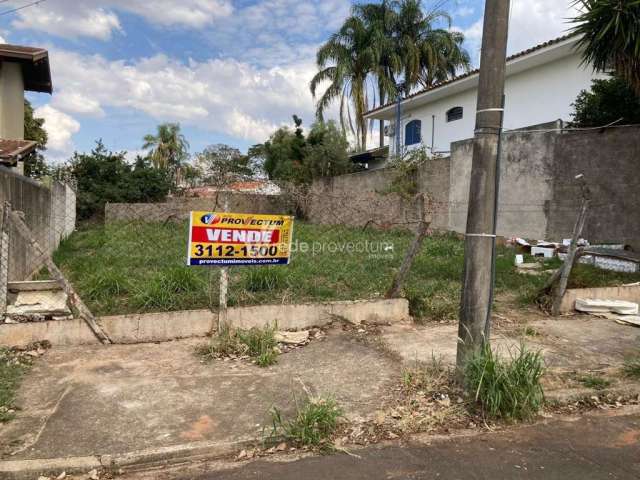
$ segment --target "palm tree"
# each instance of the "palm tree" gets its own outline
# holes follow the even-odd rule
[[[367,80],[370,73],[375,67],[376,56],[371,39],[370,33],[362,19],[356,16],[350,16],[345,21],[343,25],[317,52],[317,64],[320,70],[312,79],[310,85],[311,94],[315,97],[318,86],[328,80],[329,85],[317,102],[316,109],[318,120],[322,121],[325,110],[334,100],[339,99],[340,103],[340,123],[344,133],[348,124],[350,132],[355,136],[357,149],[366,150],[367,133],[366,122],[363,117],[368,107]],[[355,121],[355,129],[352,121],[351,107],[354,111]]]
[[[434,8],[425,13],[422,7],[421,0],[402,0],[399,5],[397,32],[398,50],[403,62],[403,71],[407,92],[417,86],[430,87],[434,84],[454,77],[460,69],[467,71],[470,67],[469,55],[463,47],[464,35],[460,32],[455,32],[442,28],[435,28],[434,24],[443,22],[450,27],[451,21],[450,15],[439,8],[443,2],[438,3]]]
[[[636,94],[640,96],[640,0],[576,0],[573,6],[582,5],[581,13],[572,21],[577,24],[572,32],[583,35],[576,47],[582,49],[584,62],[592,64],[597,71],[607,71],[613,69],[617,75],[627,81]]]
[[[396,75],[400,70],[402,62],[396,46],[395,29],[397,22],[397,14],[398,2],[394,0],[383,0],[379,3],[358,4],[353,7],[353,14],[362,20],[369,32],[370,39],[376,58],[373,70],[375,77],[377,92],[377,102],[381,107],[389,99],[396,96]],[[381,148],[384,144],[384,120],[379,120],[379,142]],[[376,106],[375,98],[372,106]]]
[[[165,123],[158,125],[156,135],[149,134],[145,135],[143,149],[147,150],[151,149],[150,155],[152,163],[156,168],[175,171],[186,158],[189,145],[185,137],[180,130],[180,125],[176,123]]]
[[[464,36],[461,32],[449,31],[441,29],[436,29],[429,32],[421,42],[420,47],[421,51],[420,60],[420,72],[418,78],[419,85],[424,88],[430,88],[436,84],[450,79],[456,76],[460,70],[469,71],[471,64],[469,54],[462,46],[464,40]]]

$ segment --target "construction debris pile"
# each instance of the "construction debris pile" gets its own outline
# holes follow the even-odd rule
[[[618,272],[635,273],[640,272],[640,253],[635,252],[626,244],[605,244],[591,245],[586,239],[579,239],[576,245],[582,249],[578,262],[584,264],[594,265],[595,267]],[[513,237],[505,242],[523,254],[528,254],[546,259],[557,257],[562,261],[566,259],[568,250],[572,239],[565,239],[560,243],[538,240],[534,245],[523,238]],[[527,270],[527,267],[519,266],[520,270]],[[524,263],[520,260],[519,264]]]
[[[10,324],[32,322],[39,322],[51,320],[66,320],[72,318],[72,313],[69,307],[68,297],[59,282],[46,280],[39,281],[9,282],[7,288],[7,301],[5,314],[0,319],[0,323]]]

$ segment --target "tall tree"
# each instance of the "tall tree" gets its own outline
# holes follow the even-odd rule
[[[173,172],[180,166],[187,157],[189,145],[185,137],[181,132],[180,125],[176,123],[165,123],[158,126],[156,135],[148,134],[144,138],[143,150],[150,150],[150,157],[153,164],[156,168],[167,170]]]
[[[378,104],[383,105],[396,95],[396,73],[400,71],[402,62],[396,43],[395,30],[398,20],[397,12],[398,2],[394,0],[383,0],[379,3],[356,4],[353,8],[353,14],[361,19],[369,31],[370,40],[374,50],[375,62],[372,69],[375,76]],[[379,120],[379,144],[381,148],[384,144],[384,120]]]
[[[252,158],[247,155],[242,155],[238,149],[225,144],[218,144],[208,146],[200,153],[196,155],[195,163],[197,167],[203,174],[204,179],[207,184],[214,185],[221,188],[237,180],[252,177],[256,174],[256,166],[252,163]]]
[[[402,62],[402,68],[407,92],[417,86],[430,87],[435,83],[454,77],[459,70],[468,70],[470,66],[469,55],[462,46],[464,38],[463,33],[451,31],[447,28],[437,28],[440,23],[450,28],[451,18],[447,12],[441,9],[443,2],[439,2],[431,9],[425,12],[421,0],[402,0],[399,5],[396,30],[397,46]]]
[[[344,23],[338,32],[332,35],[330,39],[325,44],[321,46],[317,54],[317,64],[320,70],[313,78],[310,85],[311,92],[314,97],[319,86],[328,81],[329,85],[317,102],[316,109],[318,120],[322,122],[325,111],[334,100],[340,99],[340,123],[344,132],[347,126],[356,139],[356,149],[365,151],[367,142],[367,130],[364,115],[368,108],[367,78],[376,65],[376,54],[371,39],[370,31],[360,17],[350,16]],[[354,111],[355,129],[351,116],[351,107]]]
[[[320,70],[311,82],[311,90],[314,96],[319,85],[329,81],[328,87],[317,103],[317,118],[321,119],[326,108],[335,100],[340,101],[340,120],[343,131],[348,126],[355,138],[358,150],[366,149],[367,129],[363,115],[371,105],[369,99],[373,98],[372,105],[382,105],[396,95],[396,79],[404,79],[407,93],[417,86],[427,87],[452,77],[460,70],[468,70],[470,63],[468,54],[462,46],[464,35],[440,26],[450,26],[450,16],[440,8],[447,0],[438,0],[433,8],[425,12],[421,0],[380,0],[380,2],[357,4],[352,8],[352,15],[346,19],[339,31],[318,51],[317,62]],[[380,144],[383,145],[383,121],[380,125]]]
[[[574,5],[581,6],[581,12],[573,21],[576,25],[572,31],[582,35],[577,47],[582,49],[585,63],[590,63],[597,71],[609,71],[613,69],[618,76],[626,81],[640,97],[640,0],[575,0]]]

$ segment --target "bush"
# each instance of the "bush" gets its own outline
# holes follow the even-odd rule
[[[520,347],[517,355],[506,361],[498,357],[487,343],[468,363],[465,370],[465,380],[467,389],[474,395],[474,400],[481,406],[483,413],[493,418],[501,418],[507,420],[528,420],[538,413],[544,402],[544,395],[540,380],[544,371],[541,353],[527,351],[524,346]]]
[[[574,104],[575,111],[572,115],[574,125],[580,127],[596,127],[606,125],[621,119],[620,124],[640,124],[640,99],[624,80],[615,77],[607,80],[593,80],[591,91],[583,90],[578,96]]]
[[[290,420],[283,419],[281,411],[275,406],[272,410],[272,438],[281,435],[298,446],[304,446],[319,447],[323,449],[332,449],[331,438],[337,427],[339,420],[343,415],[343,411],[332,398],[318,399],[307,398],[304,404],[300,405],[296,404],[296,413],[294,418]]]
[[[166,170],[158,169],[151,166],[148,160],[139,157],[133,167],[125,161],[125,152],[116,153],[108,151],[102,143],[98,141],[95,148],[88,154],[75,153],[68,166],[62,168],[68,174],[75,178],[77,182],[77,210],[79,219],[88,219],[95,216],[103,216],[105,204],[109,202],[116,203],[154,202],[164,200],[172,185],[170,177]]]

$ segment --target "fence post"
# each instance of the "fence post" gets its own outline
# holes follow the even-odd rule
[[[0,316],[3,316],[6,312],[7,303],[8,285],[9,263],[9,230],[10,226],[9,221],[9,214],[11,206],[9,202],[4,202],[2,210],[0,229]]]

